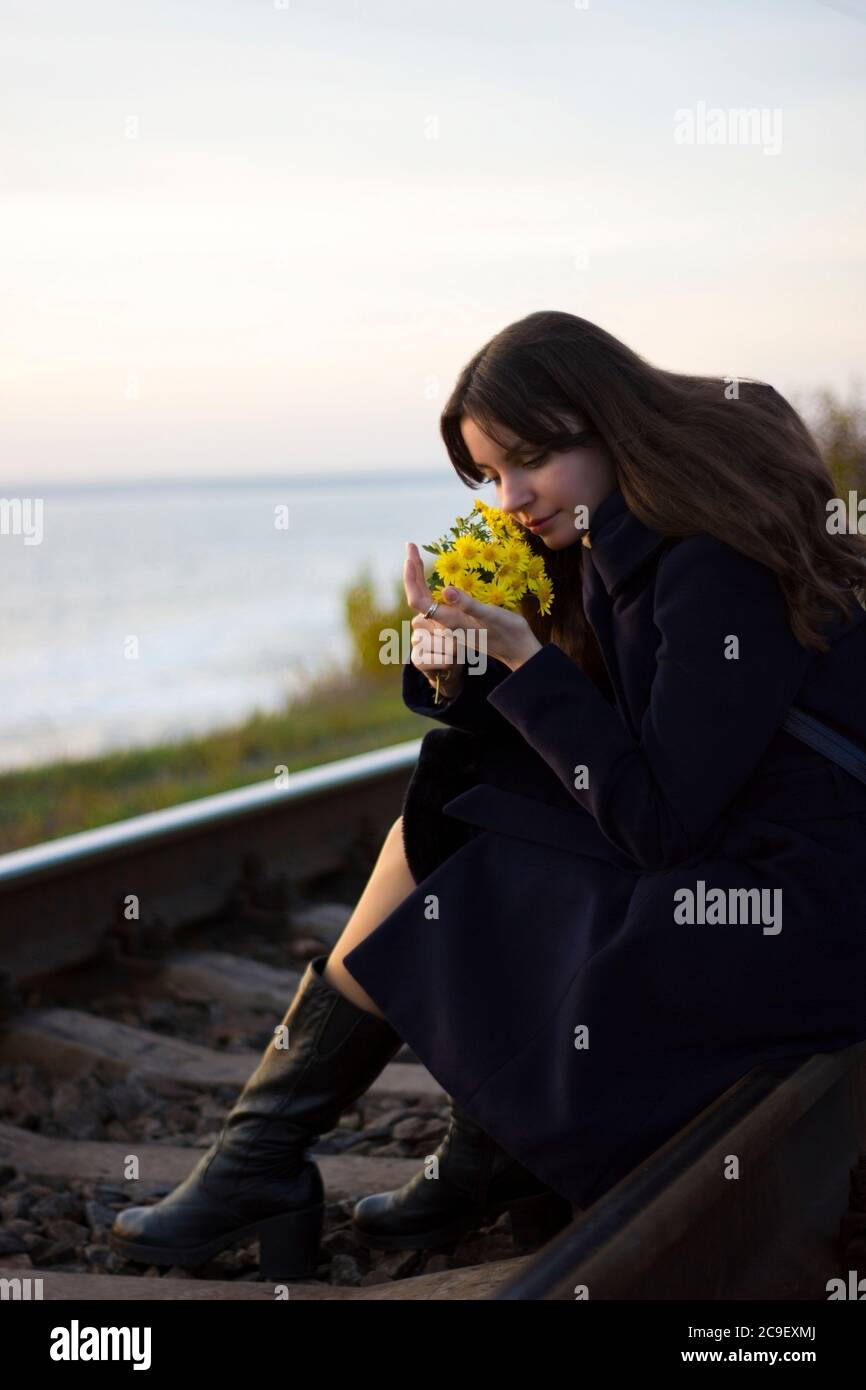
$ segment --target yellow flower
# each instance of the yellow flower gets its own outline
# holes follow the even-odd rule
[[[483,601],[483,593],[486,581],[476,572],[468,571],[464,574],[463,581],[455,586],[460,588],[470,596]]]
[[[512,590],[510,596],[504,605],[507,608],[514,611],[519,611],[520,607],[520,597]]]
[[[486,523],[495,531],[516,538],[523,536],[523,530],[510,514],[497,507],[491,505],[479,498],[474,501],[474,508],[479,512]]]
[[[549,578],[546,575],[536,581],[534,588],[535,595],[539,602],[539,608],[542,614],[547,614],[550,610],[553,598],[553,587]]]
[[[454,584],[460,587],[460,581],[464,574],[464,567],[460,558],[452,549],[437,556],[435,568],[445,585]]]
[[[502,543],[497,540],[481,541],[479,558],[481,566],[490,569],[494,568],[502,561]]]
[[[505,561],[498,569],[494,577],[497,582],[508,584],[512,589],[516,597],[521,597],[527,590],[527,585],[524,574],[513,561]]]
[[[524,568],[524,572],[529,589],[535,590],[538,580],[547,577],[545,571],[543,557],[532,553]]]
[[[509,514],[476,498],[469,515],[458,518],[448,537],[441,537],[437,544],[433,576],[439,582],[431,591],[433,598],[441,602],[444,588],[450,584],[482,602],[520,611],[522,598],[530,591],[535,595],[541,611],[547,613],[553,600],[553,589],[541,555],[536,554],[526,541],[524,531]]]
[[[487,507],[484,514],[484,518],[491,530],[498,536],[504,536],[508,534],[507,517],[499,508]]]
[[[522,541],[510,537],[502,542],[502,563],[511,563],[520,568],[524,568],[526,561],[526,550],[528,549]]]
[[[468,570],[478,568],[481,563],[481,551],[482,543],[474,535],[468,534],[457,537],[454,543],[453,551],[459,558],[464,568]]]
[[[488,604],[512,608],[515,604],[516,598],[511,585],[495,578],[485,584],[485,596],[481,599]]]

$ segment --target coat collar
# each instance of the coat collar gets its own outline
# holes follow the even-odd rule
[[[587,537],[583,539],[592,565],[599,575],[609,595],[616,596],[636,570],[661,548],[670,539],[644,525],[628,508],[621,490],[617,487],[596,506]]]

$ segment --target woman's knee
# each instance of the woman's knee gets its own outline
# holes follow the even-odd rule
[[[404,848],[403,822],[402,814],[393,821],[388,829],[382,842],[383,848],[388,847],[395,850]]]
[[[409,865],[406,850],[403,817],[402,812],[393,822],[387,834],[385,843],[399,860],[401,866],[405,871],[414,886],[415,881]]]

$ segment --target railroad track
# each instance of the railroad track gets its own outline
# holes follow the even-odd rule
[[[306,960],[330,948],[352,909],[387,827],[397,814],[419,741],[302,773],[278,792],[269,783],[0,857],[0,1214],[0,1280],[41,1279],[41,1296],[48,1300],[273,1299],[275,1289],[258,1275],[256,1243],[221,1255],[198,1270],[133,1266],[110,1250],[106,1237],[116,1209],[170,1192],[209,1144],[291,999]],[[350,1213],[357,1197],[401,1185],[445,1133],[449,1102],[436,1081],[405,1047],[313,1153],[323,1175],[327,1204],[321,1260],[314,1278],[290,1283],[292,1300],[573,1299],[580,1288],[594,1298],[815,1299],[857,1259],[866,1270],[866,1210],[847,1209],[850,1171],[866,1147],[866,1044],[841,1052],[785,1061],[751,1073],[562,1231],[515,1229],[509,1217],[436,1251],[385,1253],[363,1248],[351,1232]],[[745,1177],[736,1188],[717,1181],[722,1156],[738,1153]],[[838,1240],[843,1217],[848,1245]]]
[[[182,1180],[214,1135],[291,1000],[307,958],[328,950],[344,926],[387,827],[397,814],[418,744],[346,761],[330,775],[298,774],[288,796],[266,787],[224,796],[0,858],[0,951],[5,999],[0,1040],[0,1279],[41,1278],[43,1299],[274,1299],[273,1287],[259,1278],[256,1243],[224,1253],[198,1270],[136,1266],[110,1251],[106,1236],[118,1208],[158,1198]],[[358,1197],[403,1184],[446,1131],[449,1101],[433,1077],[405,1047],[360,1100],[313,1149],[328,1195],[321,1260],[314,1279],[290,1281],[292,1299],[481,1299],[523,1267],[534,1244],[502,1218],[493,1226],[432,1252],[368,1251],[351,1234],[350,1211]],[[124,914],[131,894],[141,912],[130,922]],[[138,1177],[126,1176],[134,1154]]]
[[[32,1003],[7,1017],[0,1039],[0,1074],[6,1119],[0,1123],[0,1169],[17,1175],[0,1188],[3,1222],[0,1277],[34,1273],[61,1298],[151,1298],[156,1283],[169,1283],[172,1297],[200,1297],[199,1282],[217,1297],[236,1297],[257,1274],[256,1244],[222,1255],[197,1271],[137,1267],[110,1251],[106,1237],[116,1209],[158,1197],[181,1181],[217,1130],[231,1102],[258,1063],[261,1049],[294,993],[299,973],[207,949],[170,954],[131,986],[102,965],[45,984],[31,995]],[[403,1050],[314,1151],[324,1180],[328,1200],[322,1258],[314,1280],[291,1282],[292,1298],[482,1296],[522,1264],[506,1217],[493,1229],[436,1252],[387,1254],[364,1249],[351,1234],[350,1208],[360,1196],[403,1184],[437,1143],[447,1124],[448,1099],[426,1069]],[[128,1176],[133,1155],[138,1176]]]

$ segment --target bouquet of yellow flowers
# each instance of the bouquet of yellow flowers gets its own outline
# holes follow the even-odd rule
[[[480,602],[516,610],[527,593],[533,594],[543,615],[549,613],[553,600],[553,586],[545,568],[543,557],[535,553],[522,537],[521,529],[511,516],[477,498],[472,512],[450,528],[450,536],[422,548],[437,556],[434,571],[441,583],[431,584],[430,593],[435,600],[442,600],[445,587],[451,585],[463,591]],[[436,702],[439,702],[439,679],[436,675]]]

